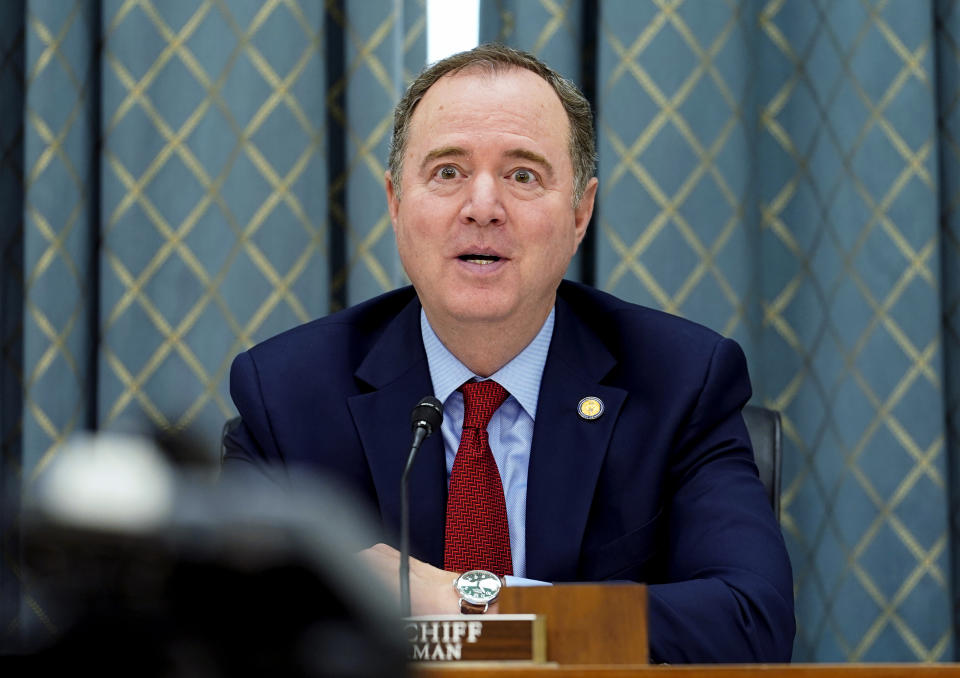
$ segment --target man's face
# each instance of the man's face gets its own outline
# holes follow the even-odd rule
[[[413,114],[403,161],[400,200],[395,194],[388,174],[385,187],[401,260],[434,327],[464,330],[477,323],[514,323],[515,327],[542,323],[554,303],[556,289],[585,232],[592,211],[596,182],[593,178],[577,208],[573,206],[574,177],[569,150],[570,126],[559,98],[542,78],[522,68],[496,74],[472,70],[442,77],[426,93]]]

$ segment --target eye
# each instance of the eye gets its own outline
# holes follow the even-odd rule
[[[455,179],[458,175],[458,171],[455,167],[451,166],[443,166],[438,170],[437,175],[439,179],[446,180],[450,180]]]
[[[519,183],[523,184],[527,184],[531,183],[535,181],[535,177],[531,171],[523,169],[519,169],[513,172],[513,179]]]

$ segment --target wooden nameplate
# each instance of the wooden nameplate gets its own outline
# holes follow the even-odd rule
[[[645,664],[649,662],[647,619],[647,591],[645,585],[628,583],[606,584],[563,584],[546,587],[504,587],[499,598],[499,611],[508,614],[516,612],[531,613],[544,616],[547,622],[547,661],[565,665],[604,664]]]
[[[546,625],[543,616],[531,614],[486,614],[482,615],[437,615],[408,617],[403,620],[404,632],[409,644],[408,657],[411,661],[422,662],[495,661],[546,662]]]

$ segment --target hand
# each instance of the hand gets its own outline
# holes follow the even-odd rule
[[[459,596],[452,585],[460,573],[445,571],[411,557],[410,562],[410,591],[412,615],[448,614],[459,614]],[[399,573],[400,555],[397,550],[382,542],[359,553],[361,557],[367,565],[394,595],[399,609]],[[497,605],[493,604],[487,613],[495,613]]]

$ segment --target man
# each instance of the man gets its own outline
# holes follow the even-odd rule
[[[426,440],[411,475],[412,600],[415,612],[456,612],[462,600],[451,584],[463,570],[479,567],[546,582],[629,580],[649,583],[649,648],[654,661],[788,661],[794,632],[791,572],[783,541],[759,481],[740,411],[751,394],[744,357],[737,344],[701,327],[561,279],[587,228],[597,191],[590,107],[576,88],[531,56],[502,46],[482,46],[429,67],[397,106],[386,193],[400,256],[413,285],[282,334],[237,357],[230,385],[244,424],[229,438],[226,468],[286,466],[321,469],[355,488],[379,512],[386,540],[394,542],[399,523],[399,479],[405,459],[410,409],[425,394],[437,394],[444,407],[443,434]],[[396,578],[397,551],[381,543],[366,554],[370,564]]]

